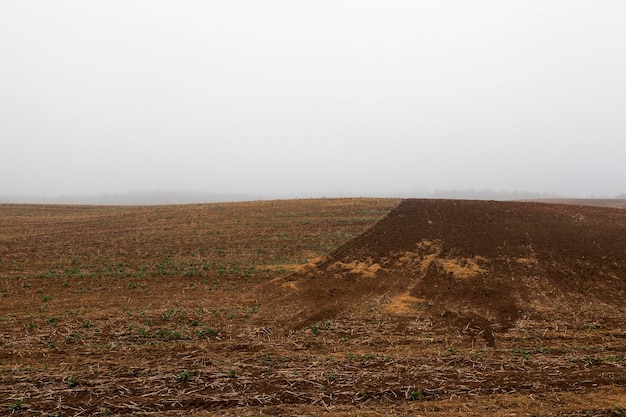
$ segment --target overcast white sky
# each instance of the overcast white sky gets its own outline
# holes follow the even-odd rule
[[[147,190],[205,191],[297,196],[402,194],[417,190],[480,189],[549,192],[578,196],[612,196],[626,192],[626,1],[576,0],[302,1],[159,1],[153,0],[59,1],[1,0],[0,5],[0,195],[88,195]]]

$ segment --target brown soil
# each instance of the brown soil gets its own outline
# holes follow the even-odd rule
[[[613,208],[516,202],[408,200],[340,199],[151,207],[0,206],[0,414],[31,415],[307,415],[351,416],[400,415],[473,415],[620,416],[626,408],[626,230],[626,211]]]
[[[295,316],[286,318],[298,328],[333,317],[356,303],[383,295],[395,297],[405,293],[426,303],[433,319],[440,323],[448,322],[458,327],[472,329],[483,336],[491,347],[495,345],[495,332],[509,330],[521,316],[562,301],[599,302],[620,307],[626,296],[626,212],[622,210],[600,209],[591,207],[485,201],[406,200],[367,232],[340,247],[316,268],[285,278],[292,285],[281,287],[291,292],[278,302],[282,305],[296,304],[298,308]]]
[[[583,206],[608,207],[626,209],[626,199],[615,198],[611,199],[579,199],[557,198],[555,199],[548,199],[526,200],[527,201],[531,201],[547,203],[554,204],[563,204]]]

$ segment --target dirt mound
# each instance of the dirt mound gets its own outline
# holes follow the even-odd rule
[[[297,328],[330,318],[349,308],[369,301],[385,304],[387,312],[405,315],[419,309],[426,310],[434,321],[461,327],[468,333],[480,334],[490,345],[494,344],[495,333],[508,329],[526,312],[565,299],[569,302],[596,300],[600,302],[619,305],[626,295],[626,211],[612,208],[512,202],[410,199],[402,202],[371,229],[340,247],[324,260],[278,282],[278,290],[282,295],[278,301],[284,307],[290,325]]]

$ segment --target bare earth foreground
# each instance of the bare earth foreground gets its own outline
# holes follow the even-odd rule
[[[626,416],[626,209],[526,202],[365,199],[322,199],[176,206],[124,207],[0,205],[0,415],[73,416],[142,415],[148,416],[211,415],[377,416],[381,415]]]

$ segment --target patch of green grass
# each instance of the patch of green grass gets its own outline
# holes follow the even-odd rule
[[[182,334],[179,331],[166,328],[161,328],[156,331],[155,336],[157,338],[164,341],[170,341],[179,340],[183,338]]]
[[[589,356],[584,356],[582,360],[586,365],[592,365],[595,363],[600,362],[600,361],[593,357]]]
[[[245,316],[248,317],[254,314],[258,313],[259,309],[260,308],[256,305],[251,305],[246,307],[246,311]]]
[[[69,278],[81,275],[79,268],[76,266],[73,267],[65,270],[64,269],[64,273],[65,277]]]
[[[22,399],[18,399],[13,402],[9,404],[9,411],[10,409],[12,413],[13,412],[21,410],[23,406],[23,401]]]
[[[531,351],[522,349],[516,348],[512,350],[513,354],[517,356],[521,356],[526,360],[530,359],[531,355]]]
[[[71,388],[74,387],[76,387],[79,383],[78,378],[74,375],[70,375],[67,380],[67,386]]]
[[[83,335],[79,332],[75,332],[65,337],[65,342],[69,344],[73,344],[83,339]]]
[[[34,275],[35,278],[53,278],[58,276],[59,275],[57,271],[53,269],[51,269],[45,272],[41,273],[39,273]]]
[[[188,370],[184,370],[176,377],[177,382],[187,382],[191,379],[192,375],[192,373]]]
[[[184,316],[184,312],[180,309],[170,309],[162,313],[162,315],[161,315],[164,320],[168,321],[172,319],[177,315],[181,317]]]
[[[197,330],[196,332],[199,336],[203,337],[212,336],[216,336],[220,333],[217,330],[207,326],[202,329]]]
[[[410,392],[411,393],[407,395],[407,399],[411,401],[420,401],[424,399],[424,395],[422,390],[421,389],[417,389]]]
[[[460,354],[460,352],[458,349],[453,347],[449,347],[444,354],[444,356],[456,356]]]

